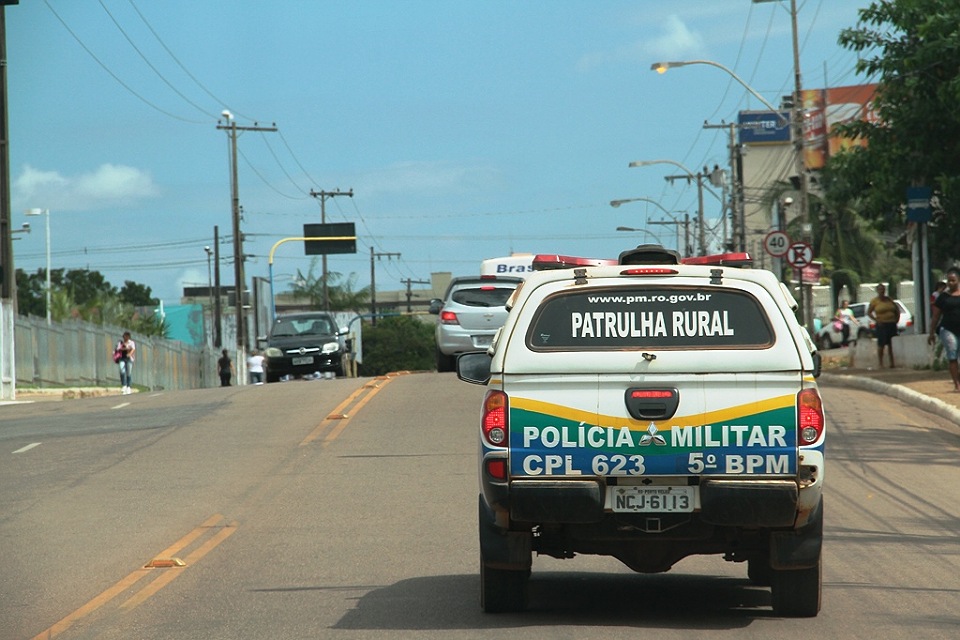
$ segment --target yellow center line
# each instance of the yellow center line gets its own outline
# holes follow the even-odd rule
[[[156,593],[175,579],[181,574],[182,568],[178,567],[171,567],[126,601],[119,606],[124,609],[130,609],[134,608]],[[236,531],[237,523],[231,522],[187,557],[185,562],[188,567],[193,565],[214,548],[220,544]]]
[[[53,638],[64,632],[74,623],[95,611],[150,573],[150,569],[141,568],[136,570],[96,597],[46,630],[36,635],[32,640],[43,640]]]
[[[318,438],[322,432],[326,429],[335,421],[340,422],[336,430],[336,434],[340,433],[349,421],[353,413],[361,407],[384,386],[390,381],[390,377],[378,377],[374,382],[368,383],[353,392],[347,399],[342,402],[302,441],[299,446],[306,446]],[[351,412],[347,414],[346,410],[359,396],[366,394]],[[327,442],[333,438],[328,435],[323,442]]]
[[[343,413],[344,409],[348,406],[361,394],[367,391],[366,384],[356,390],[346,399],[337,406],[333,411],[331,415],[339,415]],[[322,430],[329,426],[331,420],[327,418],[314,428],[312,432],[306,436],[299,446],[304,446],[310,443],[318,437]]]
[[[330,431],[324,439],[322,444],[325,447],[339,436],[349,423],[352,415],[354,415],[394,378],[388,377],[379,385],[375,387],[366,395],[361,399],[353,409],[350,416],[344,418],[339,422],[335,428]]]
[[[151,573],[153,569],[139,568],[131,573],[103,592],[49,628],[36,635],[32,640],[46,640],[61,634],[76,622],[97,610],[128,589],[141,579]],[[215,514],[206,521],[159,554],[161,556],[172,555],[188,545],[207,530],[223,519],[223,515]]]

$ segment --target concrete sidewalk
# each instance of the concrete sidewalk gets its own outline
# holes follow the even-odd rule
[[[836,349],[821,353],[823,360],[823,371],[819,381],[822,386],[837,385],[848,386],[895,397],[924,410],[952,421],[960,425],[960,392],[955,392],[949,371],[929,368],[931,360],[924,336],[911,336],[909,343],[917,354],[911,358],[909,352],[905,352],[903,343],[897,344],[904,336],[894,340],[895,355],[898,366],[894,368],[880,368],[873,340],[856,348]],[[856,366],[850,366],[852,356]]]

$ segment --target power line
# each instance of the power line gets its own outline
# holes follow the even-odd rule
[[[215,95],[189,71],[186,67],[166,44],[142,13],[136,5],[133,0],[127,0],[131,6],[162,47],[187,76],[203,91],[219,105],[230,106],[226,101],[222,100]],[[257,120],[233,109],[237,114],[246,119],[252,121]]]
[[[157,68],[153,65],[104,4],[102,0],[98,0],[101,7],[130,45],[137,53],[147,66],[173,91],[186,102],[205,115],[212,118],[216,117],[213,113],[206,111],[201,107],[191,100],[170,83]]]
[[[61,16],[53,9],[48,0],[44,0],[45,5],[87,54],[122,87],[145,104],[159,112],[171,118],[184,122],[195,124],[205,124],[205,122],[193,120],[176,115],[160,107],[147,99],[136,91],[122,80],[102,61],[91,50],[69,26]]]

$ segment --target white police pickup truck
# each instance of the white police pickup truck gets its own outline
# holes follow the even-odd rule
[[[488,386],[480,419],[480,470],[479,521],[482,607],[490,613],[525,609],[533,552],[562,559],[581,554],[610,555],[637,572],[664,572],[686,556],[710,553],[745,565],[753,583],[771,586],[773,612],[782,616],[811,617],[820,611],[825,421],[816,381],[820,359],[808,334],[795,318],[796,304],[771,272],[750,268],[746,253],[687,259],[653,245],[621,253],[620,260],[589,260],[557,256],[536,256],[537,268],[511,297],[509,317],[488,351],[460,355],[457,365],[460,379]]]

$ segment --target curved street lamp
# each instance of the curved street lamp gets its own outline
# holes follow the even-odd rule
[[[689,240],[689,221],[686,215],[684,220],[680,220],[658,202],[650,198],[642,197],[635,198],[620,199],[610,201],[610,207],[617,208],[623,204],[635,202],[647,202],[654,205],[670,218],[670,220],[656,221],[648,221],[647,224],[664,225],[670,224],[676,226],[677,235],[676,242],[676,247],[678,251],[682,251],[686,253],[690,253]],[[685,247],[681,250],[680,241],[680,225],[684,228]],[[624,227],[617,230],[627,230],[630,228]]]
[[[689,61],[676,61],[656,62],[651,65],[651,69],[660,74],[664,74],[670,68],[701,64],[715,67],[724,71],[745,88],[749,93],[755,97],[765,106],[770,110],[776,113],[782,125],[790,122],[780,115],[780,111],[755,90],[733,71],[724,65],[715,61],[705,60],[691,60]]]
[[[780,111],[766,100],[733,71],[724,65],[708,60],[674,61],[652,63],[651,69],[663,75],[668,68],[699,64],[709,65],[721,69],[733,78],[770,110],[777,114],[780,124],[791,124],[795,157],[795,167],[800,184],[799,191],[801,224],[806,227],[808,219],[808,191],[803,154],[803,114],[801,101],[802,93],[796,19],[797,13],[795,0],[791,0],[792,29],[795,82],[791,120],[784,119]],[[807,325],[807,320],[813,316],[808,310],[812,305],[812,293],[808,290],[803,293],[799,316],[801,323]],[[754,2],[761,2],[766,0],[754,0]],[[808,328],[812,331],[812,323]]]
[[[638,228],[623,226],[619,226],[615,228],[617,231],[626,232],[640,232],[645,233],[653,237],[658,244],[663,245],[662,240],[655,234],[644,228]]]
[[[614,200],[610,200],[610,207],[617,208],[623,204],[635,202],[647,202],[652,204],[659,208],[663,212],[670,217],[674,219],[674,216],[658,202],[650,198],[642,197],[635,198],[631,198]]]

